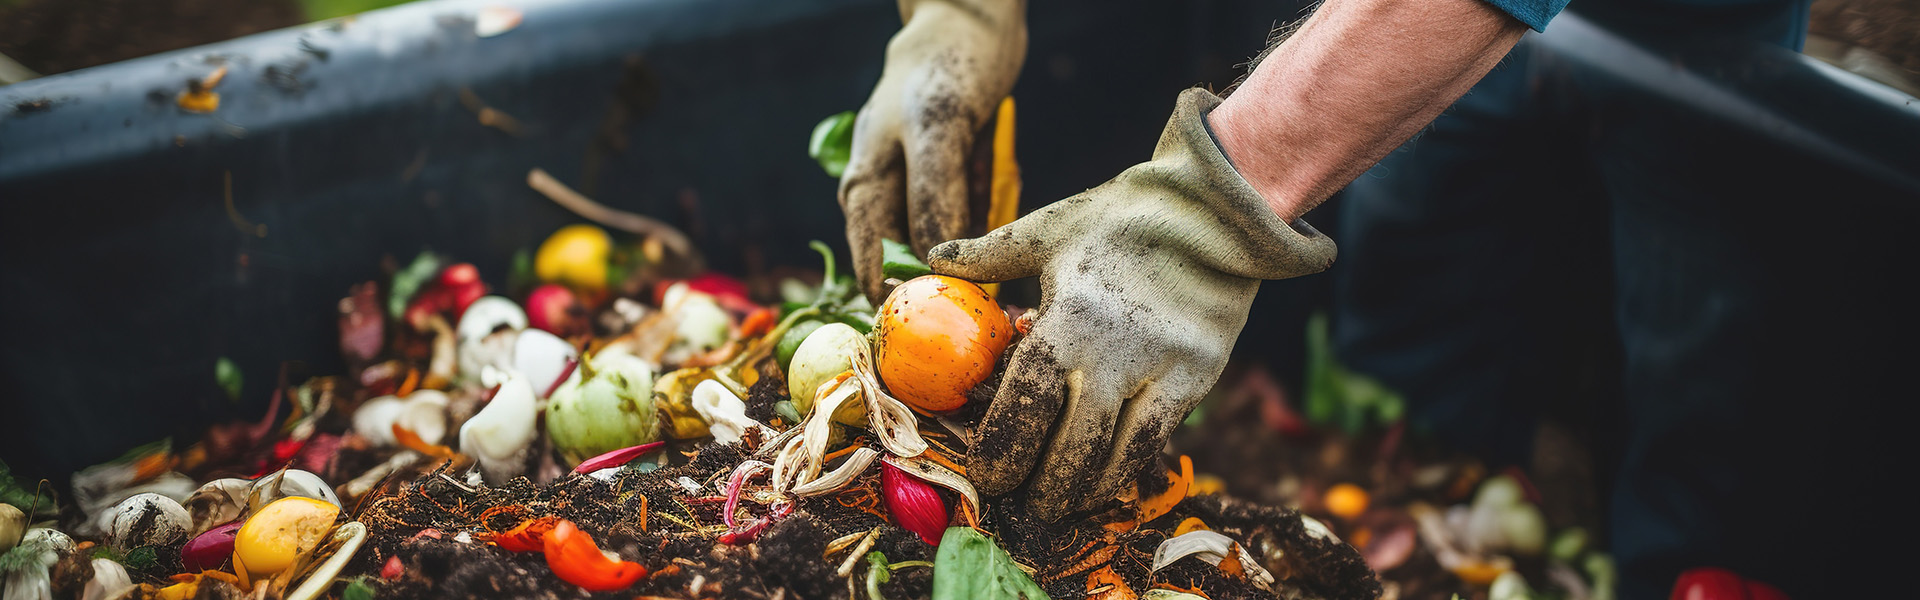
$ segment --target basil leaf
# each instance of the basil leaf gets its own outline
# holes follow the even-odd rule
[[[923,262],[912,250],[908,245],[889,239],[882,239],[883,255],[883,272],[886,277],[898,279],[905,281],[932,273],[931,268]]]
[[[850,159],[851,137],[856,115],[852,110],[826,117],[813,130],[809,140],[808,155],[816,160],[827,174],[837,178],[841,176]]]

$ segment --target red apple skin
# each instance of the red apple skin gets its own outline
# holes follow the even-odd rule
[[[486,295],[488,291],[487,286],[482,282],[476,280],[457,287],[447,288],[450,292],[450,302],[447,308],[451,310],[455,323],[463,315],[468,306],[478,299]]]
[[[1670,595],[1670,600],[1750,600],[1747,581],[1734,572],[1725,569],[1710,567],[1702,567],[1687,570],[1678,577]]]
[[[575,313],[580,312],[578,299],[568,287],[555,284],[544,284],[537,287],[530,292],[526,302],[529,325],[564,338],[575,330]]]
[[[440,274],[438,280],[441,286],[451,288],[458,288],[479,282],[479,274],[477,268],[470,263],[458,263],[445,268]]]

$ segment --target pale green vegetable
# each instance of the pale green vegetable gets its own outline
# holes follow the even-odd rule
[[[851,369],[853,358],[860,345],[867,343],[866,338],[851,326],[841,323],[832,323],[820,327],[802,341],[795,351],[788,373],[789,393],[796,410],[803,415],[809,412],[815,400],[814,395],[820,385]],[[857,423],[864,424],[864,418]]]
[[[555,446],[569,463],[575,464],[602,453],[655,441],[659,436],[658,416],[654,406],[651,367],[645,361],[624,352],[609,350],[589,357],[577,374],[553,392],[546,413],[547,428]]]
[[[1489,600],[1531,600],[1533,594],[1532,590],[1523,576],[1514,571],[1506,571],[1497,577],[1491,584],[1488,596]]]
[[[720,347],[729,341],[731,320],[727,312],[710,295],[691,290],[684,282],[671,287],[663,296],[662,306],[676,319],[675,337],[664,358],[667,363],[683,363],[697,354],[709,352]]]
[[[946,531],[936,553],[932,600],[1038,600],[1048,598],[1045,592],[1018,566],[1007,552],[970,527],[950,527]]]
[[[1549,556],[1556,561],[1570,564],[1584,552],[1589,540],[1587,531],[1580,527],[1572,527],[1562,531],[1554,537],[1549,546]]]

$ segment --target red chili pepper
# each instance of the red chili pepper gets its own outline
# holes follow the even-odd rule
[[[1777,588],[1762,582],[1746,579],[1731,571],[1719,568],[1704,567],[1687,570],[1678,577],[1670,595],[1670,600],[1787,600],[1787,596]]]
[[[545,537],[561,520],[551,515],[530,519],[504,533],[495,536],[493,541],[500,548],[515,552],[542,552],[545,548]]]
[[[570,521],[560,519],[553,529],[545,534],[545,552],[548,565],[559,578],[589,591],[611,591],[625,589],[646,575],[647,569],[638,563],[610,558],[599,549],[589,534],[581,531]]]

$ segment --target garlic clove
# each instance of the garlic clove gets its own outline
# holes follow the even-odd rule
[[[511,363],[513,369],[526,376],[536,393],[537,397],[544,398],[571,372],[575,370],[572,365],[579,357],[572,344],[549,332],[537,329],[522,330],[515,341]]]
[[[396,441],[391,432],[391,426],[396,420],[400,412],[404,410],[405,402],[397,396],[387,395],[367,400],[354,413],[352,418],[354,432],[375,445],[383,447],[395,445]]]
[[[95,575],[85,586],[81,596],[82,600],[103,600],[120,597],[123,593],[134,586],[125,568],[120,563],[103,558],[90,561]]]
[[[536,435],[537,414],[534,393],[526,378],[518,376],[509,376],[491,401],[477,414],[462,426],[459,438],[461,451],[476,458],[485,481],[496,485],[525,472],[526,452]]]
[[[185,508],[171,498],[155,493],[142,493],[124,500],[114,508],[111,529],[111,539],[114,547],[123,552],[139,547],[168,545],[186,536],[192,525],[192,520]]]
[[[704,380],[696,386],[692,394],[692,405],[697,414],[709,423],[709,430],[716,443],[725,444],[737,443],[750,431],[760,431],[762,440],[770,437],[775,433],[770,428],[746,416],[744,402],[717,380]]]

